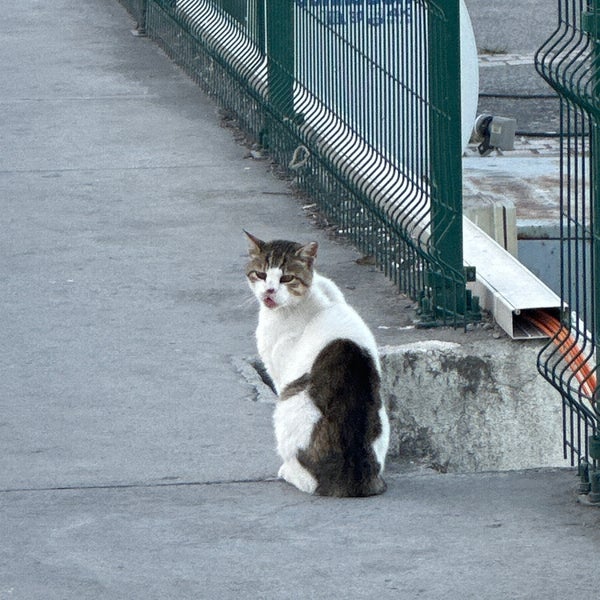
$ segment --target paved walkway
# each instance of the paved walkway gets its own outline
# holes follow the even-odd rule
[[[309,497],[272,478],[278,467],[270,421],[271,405],[254,401],[254,389],[239,372],[239,365],[255,353],[253,337],[256,310],[242,277],[245,248],[242,227],[264,237],[281,236],[321,242],[321,270],[334,277],[371,324],[381,344],[401,343],[424,336],[468,338],[462,332],[406,330],[413,308],[372,266],[356,264],[357,253],[314,226],[286,183],[272,175],[267,161],[254,161],[219,122],[216,107],[148,40],[131,36],[132,22],[116,0],[26,0],[12,4],[0,23],[0,118],[2,138],[0,157],[0,542],[0,600],[312,598],[447,599],[567,598],[594,594],[593,562],[600,548],[600,512],[575,503],[575,478],[570,470],[499,474],[451,475],[400,464],[391,465],[386,495],[368,500],[337,500]]]

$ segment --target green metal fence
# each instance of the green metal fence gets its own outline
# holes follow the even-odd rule
[[[147,4],[147,0],[120,0],[121,4],[127,9],[137,23],[136,28],[141,34],[145,33],[145,25]]]
[[[462,255],[462,213],[459,0],[287,0],[147,0],[145,24],[148,34],[206,90],[235,115],[241,127],[251,133],[318,203],[322,210],[366,253],[374,256],[378,264],[402,291],[419,300],[422,324],[463,324],[478,315],[477,302],[468,293]]]
[[[600,407],[598,395],[596,363],[600,333],[600,184],[600,0],[559,0],[559,20],[556,30],[538,52],[536,62],[537,70],[559,94],[561,101],[561,295],[565,307],[562,328],[541,352],[538,362],[539,370],[563,396],[565,457],[580,464],[583,491],[591,489],[590,496],[595,502],[600,502]]]

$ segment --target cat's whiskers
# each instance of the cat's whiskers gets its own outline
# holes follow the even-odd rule
[[[247,297],[235,307],[241,309],[249,307],[251,305],[255,305],[257,300],[255,296],[251,295]]]

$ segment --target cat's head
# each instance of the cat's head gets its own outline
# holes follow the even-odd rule
[[[313,279],[313,264],[316,257],[318,245],[316,241],[304,245],[294,242],[279,240],[265,242],[246,232],[249,242],[249,261],[246,267],[246,274],[250,287],[260,303],[270,309],[293,306],[300,303],[309,290]]]

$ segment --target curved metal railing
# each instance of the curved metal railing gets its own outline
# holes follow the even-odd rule
[[[556,30],[536,54],[536,68],[541,75],[561,96],[561,192],[560,201],[561,223],[561,296],[564,306],[564,321],[552,331],[550,340],[540,353],[538,361],[539,372],[562,394],[564,410],[565,457],[570,457],[572,463],[582,460],[598,461],[595,451],[590,451],[590,445],[599,430],[600,406],[597,394],[597,359],[600,300],[600,212],[600,87],[600,3],[580,0],[559,0],[559,19]]]
[[[403,292],[420,301],[423,322],[462,324],[471,316],[462,260],[462,225],[459,0],[441,3],[428,0],[393,0],[346,2],[235,0],[147,0],[147,33],[220,103],[234,113],[241,126],[262,142],[281,165],[287,165],[301,188],[309,192],[341,231],[372,256]]]

